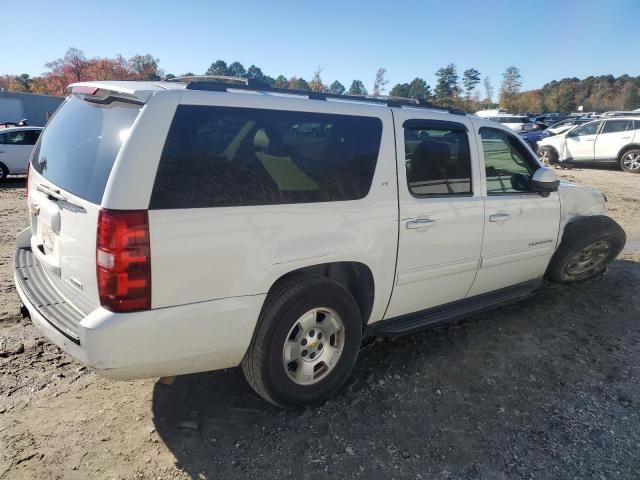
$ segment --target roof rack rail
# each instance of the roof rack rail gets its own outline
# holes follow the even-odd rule
[[[443,111],[458,115],[467,115],[463,110],[435,105],[423,99],[418,99],[398,97],[357,95],[348,95],[281,88],[273,87],[266,83],[251,78],[220,76],[215,75],[211,76],[190,76],[176,77],[170,80],[186,83],[186,89],[193,90],[216,91],[222,92],[230,90],[246,90],[304,96],[312,100],[324,100],[331,99],[381,104],[391,107],[406,107],[422,108]]]

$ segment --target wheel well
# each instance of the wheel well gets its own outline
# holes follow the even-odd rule
[[[374,298],[374,281],[372,272],[367,265],[359,262],[334,262],[304,267],[287,273],[278,279],[271,287],[269,292],[273,291],[276,286],[283,281],[288,279],[293,276],[304,274],[315,274],[324,276],[339,283],[347,289],[353,296],[359,308],[362,317],[363,329],[365,328],[371,314]]]
[[[622,148],[618,154],[618,159],[620,160],[625,153],[630,150],[635,149],[640,149],[640,145],[638,144],[629,144]]]

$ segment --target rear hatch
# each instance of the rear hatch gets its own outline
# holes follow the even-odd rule
[[[141,103],[101,94],[96,89],[89,89],[86,95],[72,94],[57,111],[43,132],[32,154],[28,188],[28,201],[31,224],[31,249],[55,284],[61,282],[70,288],[65,289],[69,301],[86,313],[100,304],[96,274],[96,245],[97,227],[101,201],[115,160],[141,110]]]

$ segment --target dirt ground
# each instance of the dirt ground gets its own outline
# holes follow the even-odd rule
[[[529,300],[473,317],[457,325],[393,340],[375,339],[364,346],[348,385],[322,407],[287,412],[271,407],[253,393],[237,369],[179,377],[171,388],[151,381],[111,382],[93,374],[41,337],[29,321],[21,320],[11,270],[15,234],[26,226],[24,180],[13,180],[0,186],[0,479],[31,478],[63,479],[312,478],[445,478],[640,479],[640,193],[640,176],[609,170],[559,170],[560,176],[604,190],[609,200],[607,211],[626,228],[630,246],[601,278],[572,286],[549,285]]]

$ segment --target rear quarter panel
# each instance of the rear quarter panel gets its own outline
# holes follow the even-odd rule
[[[153,210],[149,212],[152,264],[152,307],[159,308],[223,298],[267,293],[276,280],[288,272],[307,266],[342,261],[359,261],[371,269],[375,282],[375,299],[371,316],[372,321],[382,317],[392,290],[395,267],[398,229],[397,189],[393,124],[390,109],[355,105],[246,94],[227,95],[209,92],[187,91],[180,102],[186,104],[282,109],[379,117],[383,124],[380,152],[369,195],[361,200],[319,203],[207,208]],[[160,157],[161,150],[154,145],[154,156]]]

